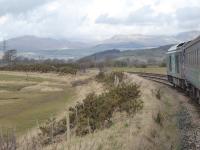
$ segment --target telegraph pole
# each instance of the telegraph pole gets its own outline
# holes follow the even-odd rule
[[[4,38],[3,43],[3,53],[7,52],[6,51],[6,47],[7,49],[6,44],[6,40]]]

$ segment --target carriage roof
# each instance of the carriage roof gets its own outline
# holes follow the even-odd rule
[[[176,53],[177,52],[181,52],[183,50],[181,49],[182,47],[185,43],[181,43],[179,44],[174,45],[168,50],[167,54]]]

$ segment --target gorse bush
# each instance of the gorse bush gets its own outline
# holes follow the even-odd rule
[[[115,112],[125,112],[129,115],[133,115],[137,112],[143,108],[143,103],[140,98],[140,90],[138,85],[134,84],[127,84],[123,83],[116,87],[110,88],[108,92],[103,93],[100,95],[96,95],[93,93],[89,94],[82,102],[83,103],[78,103],[73,107],[69,108],[70,129],[78,136],[82,136],[93,132],[98,129],[101,129],[109,127],[112,125],[112,117]],[[60,121],[52,123],[48,123],[43,126],[40,128],[42,133],[45,137],[49,137],[54,136],[61,133],[65,133],[67,129],[66,126],[66,118],[64,118],[60,120]],[[51,138],[46,138],[46,141],[50,141],[49,139]],[[53,125],[55,129],[52,129]]]
[[[110,90],[109,94],[112,99],[115,103],[115,107],[119,109],[120,112],[124,111],[128,113],[129,114],[133,114],[135,113],[142,108],[143,104],[141,100],[139,99],[141,95],[141,93],[138,85],[136,84],[128,84],[122,83],[122,84]]]
[[[128,85],[126,84],[122,84],[117,87],[112,88],[108,92],[98,96],[94,94],[90,94],[84,99],[82,103],[77,104],[74,108],[70,108],[70,118],[72,126],[76,127],[76,135],[84,135],[90,133],[88,132],[93,132],[97,129],[101,129],[107,127],[109,127],[112,123],[111,119],[113,115],[113,113],[118,111],[123,112],[127,112],[129,115],[134,114],[141,109],[142,109],[143,105],[142,101],[138,98],[140,98],[140,92],[139,88],[136,84],[132,84]]]

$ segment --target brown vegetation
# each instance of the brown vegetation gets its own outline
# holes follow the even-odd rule
[[[70,129],[74,135],[79,136],[83,136],[92,133],[98,129],[102,129],[110,127],[113,123],[111,119],[114,113],[119,112],[125,112],[129,115],[133,115],[137,112],[142,109],[143,103],[140,98],[140,91],[139,86],[135,84],[130,84],[122,83],[117,86],[111,88],[106,92],[102,93],[101,95],[97,95],[93,93],[89,94],[82,102],[77,103],[74,107],[70,107],[69,110]],[[44,144],[52,143],[52,137],[69,132],[67,129],[67,121],[66,117],[65,117],[58,121],[54,121],[56,119],[50,120],[40,127],[41,132],[40,136],[43,141],[44,139]]]
[[[76,74],[79,69],[79,66],[76,64],[49,64],[41,63],[37,63],[35,64],[20,64],[9,66],[0,67],[0,70],[5,71],[16,71],[33,72],[40,72],[45,73],[50,72],[54,72],[62,74]]]

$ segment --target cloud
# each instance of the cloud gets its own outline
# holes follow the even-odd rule
[[[86,14],[84,13],[82,14],[84,8],[83,4],[82,7],[78,10],[76,9],[77,5],[77,0],[73,0],[73,5],[68,5],[68,2],[72,2],[72,0],[59,0],[55,1],[49,2],[48,3],[38,6],[34,9],[29,11],[18,14],[10,14],[0,17],[0,28],[2,32],[1,34],[5,37],[8,38],[24,35],[28,35],[32,34],[33,35],[47,37],[45,36],[56,37],[70,37],[77,36],[78,28],[84,21],[86,18]]]
[[[47,36],[59,38],[65,37],[68,38],[91,38],[98,39],[107,38],[116,34],[171,34],[182,31],[191,30],[200,30],[200,0],[122,0],[49,0],[0,0],[0,34],[6,38],[8,38],[25,35]],[[187,6],[189,2],[190,6]]]
[[[145,6],[135,11],[130,13],[127,17],[123,18],[111,17],[107,14],[101,15],[96,19],[96,23],[98,24],[102,24],[119,25],[142,25],[146,26],[149,25],[164,24],[168,23],[172,18],[170,15],[162,14],[163,13],[158,14],[149,6]]]
[[[53,1],[51,0],[0,0],[0,16],[2,16],[8,14],[15,14],[15,15],[17,14],[24,13],[28,11],[32,10],[48,2]]]
[[[200,7],[183,7],[185,8],[178,9],[176,12],[176,17],[178,25],[179,26],[183,28],[187,28],[192,29],[199,27],[200,27]]]

